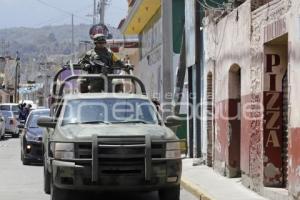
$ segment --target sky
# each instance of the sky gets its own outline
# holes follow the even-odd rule
[[[31,27],[36,28],[49,25],[54,25],[71,24],[71,13],[74,13],[74,24],[80,24],[82,23],[87,24],[92,24],[93,20],[92,17],[88,17],[93,13],[93,4],[94,0],[0,0],[0,29],[3,29],[15,27]],[[107,7],[105,18],[105,23],[117,27],[121,19],[125,18],[127,14],[127,0],[108,0],[109,4]]]

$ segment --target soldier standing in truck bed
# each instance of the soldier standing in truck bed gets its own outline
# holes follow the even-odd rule
[[[127,68],[117,56],[108,48],[106,46],[107,43],[105,35],[101,34],[96,34],[93,38],[95,46],[95,48],[87,52],[84,57],[80,60],[80,64],[84,65],[83,66],[83,69],[89,73],[90,74],[99,74],[103,73],[103,69],[100,67],[90,65],[90,61],[96,60],[100,60],[103,63],[108,67],[106,73],[109,74],[113,74],[114,72],[112,66],[119,66],[124,68],[127,69]],[[81,83],[81,92],[85,92],[88,91],[87,85],[89,84],[91,88],[89,92],[101,92],[104,88],[104,80],[98,79],[90,79],[85,83]]]

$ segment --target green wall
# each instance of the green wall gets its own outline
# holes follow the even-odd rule
[[[184,0],[173,0],[173,49],[174,53],[179,54],[180,52],[182,40],[183,30],[184,30],[185,12],[185,4]]]

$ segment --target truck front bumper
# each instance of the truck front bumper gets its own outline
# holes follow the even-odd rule
[[[145,174],[133,174],[135,173],[127,174],[109,174],[99,173],[96,181],[93,181],[92,174],[92,167],[88,165],[79,165],[74,162],[69,162],[54,160],[52,162],[52,168],[53,184],[57,187],[62,189],[77,190],[111,191],[117,191],[115,190],[124,191],[152,191],[164,188],[176,186],[180,184],[182,168],[182,162],[180,158],[176,160],[158,160],[152,162],[151,175],[150,180],[145,180]]]

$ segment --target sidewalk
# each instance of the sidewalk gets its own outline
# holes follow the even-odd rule
[[[194,160],[190,159],[184,159],[183,162],[182,187],[192,193],[196,196],[198,196],[200,200],[268,200],[259,195],[243,186],[239,178],[230,179],[222,176],[213,171],[213,169],[208,167],[204,165],[196,166],[192,166]]]

